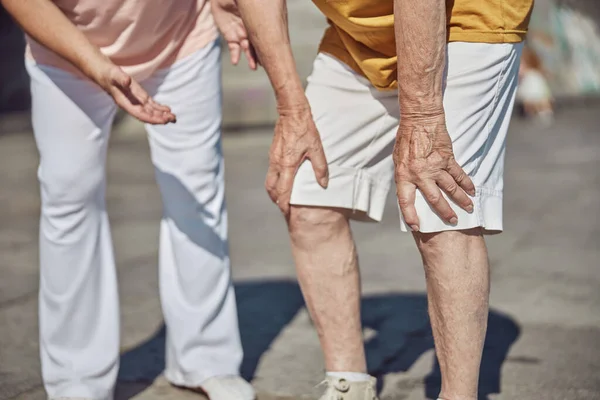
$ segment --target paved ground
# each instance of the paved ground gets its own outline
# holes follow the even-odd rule
[[[493,273],[492,312],[482,371],[482,398],[553,400],[600,399],[600,251],[597,246],[600,238],[600,106],[562,110],[554,126],[547,128],[516,119],[512,126],[507,159],[506,210],[506,233],[489,239]],[[250,74],[245,67],[224,66],[225,122],[231,132],[225,138],[232,255],[246,358],[242,370],[262,393],[261,400],[315,393],[313,389],[323,376],[322,358],[295,279],[283,221],[262,190],[270,131],[267,126],[274,118],[272,95],[263,72]],[[119,272],[122,307],[122,364],[117,399],[155,400],[168,399],[192,400],[199,397],[170,388],[159,376],[163,365],[164,332],[157,294],[156,276],[158,223],[161,207],[143,135],[138,124],[126,119],[119,125],[110,150],[108,198]],[[365,331],[371,372],[383,378],[382,395],[383,399],[414,400],[434,397],[440,379],[433,362],[432,343],[425,311],[424,283],[419,258],[410,237],[400,234],[394,198],[390,196],[384,222],[380,224],[356,224],[356,235],[363,267]],[[0,120],[0,399],[38,400],[44,398],[39,376],[36,311],[38,191],[35,176],[37,157],[26,115],[1,115]],[[307,2],[289,0],[292,39],[302,77],[308,73],[324,21]]]
[[[554,126],[547,128],[516,119],[512,125],[507,162],[506,233],[489,239],[493,273],[492,313],[483,366],[482,388],[486,399],[600,399],[600,272],[599,268],[600,154],[600,107],[562,110]],[[270,130],[259,130],[225,135],[232,255],[246,358],[242,370],[265,396],[296,396],[311,392],[322,376],[323,365],[316,338],[297,288],[283,222],[262,189]],[[122,303],[122,363],[118,399],[192,399],[197,397],[168,387],[159,377],[163,362],[163,334],[156,279],[158,221],[161,208],[146,147],[138,125],[127,125],[127,133],[121,128],[113,139],[110,153],[108,198],[118,262]],[[399,232],[396,207],[391,196],[383,224],[356,224],[356,236],[363,266],[365,323],[370,369],[383,378],[382,395],[384,399],[421,399],[434,395],[438,382],[425,310],[424,284],[418,256],[409,237]],[[32,139],[18,118],[2,118],[0,124],[0,292],[0,399],[43,399],[39,375],[36,316],[37,265],[36,230],[39,203],[35,177],[37,157]]]

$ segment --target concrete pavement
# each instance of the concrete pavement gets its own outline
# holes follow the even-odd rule
[[[555,126],[545,127],[517,119],[512,124],[507,157],[505,205],[506,233],[488,239],[493,270],[490,324],[482,371],[482,398],[491,400],[526,399],[563,400],[600,399],[600,258],[599,241],[600,183],[600,107],[560,109]],[[242,370],[262,394],[260,400],[295,399],[316,393],[314,387],[323,377],[323,364],[317,340],[297,286],[284,224],[276,208],[269,202],[263,188],[272,123],[275,117],[273,96],[264,72],[249,73],[245,66],[232,67],[224,63],[224,123],[233,132],[224,136],[232,255],[245,357]],[[196,395],[169,387],[162,378],[164,335],[156,278],[158,223],[161,207],[143,133],[138,123],[125,118],[117,127],[110,148],[108,201],[116,251],[122,307],[122,365],[117,394],[117,400],[199,399]],[[433,356],[420,259],[409,236],[400,234],[395,200],[391,194],[382,224],[354,224],[361,259],[364,290],[364,321],[370,370],[382,378],[383,399],[414,400],[434,397],[440,381]],[[0,399],[39,400],[44,398],[39,375],[36,308],[37,296],[37,228],[39,198],[35,174],[37,156],[26,115],[0,115]],[[325,21],[310,3],[290,0],[290,31],[300,74],[307,77]]]
[[[493,270],[490,324],[482,371],[482,399],[600,400],[600,256],[599,243],[600,181],[600,108],[560,109],[556,123],[550,128],[517,119],[512,123],[507,158],[505,205],[506,232],[488,239]],[[231,246],[245,356],[243,374],[252,379],[263,399],[294,398],[311,393],[322,378],[323,364],[317,341],[295,280],[285,227],[277,210],[269,202],[263,189],[270,129],[225,134],[224,145],[227,167],[227,185],[230,216]],[[196,395],[170,388],[162,379],[164,335],[156,279],[158,223],[161,207],[145,142],[139,125],[127,124],[128,132],[116,132],[110,148],[108,200],[116,251],[122,306],[122,367],[117,398],[121,400],[196,399]],[[434,397],[440,381],[433,356],[420,261],[410,237],[399,232],[397,210],[391,193],[382,224],[354,224],[361,259],[364,289],[364,319],[370,370],[382,378],[383,399],[414,400]],[[38,400],[44,398],[39,375],[36,313],[38,192],[35,174],[37,156],[30,132],[19,118],[2,118],[0,124],[0,356],[0,399]]]

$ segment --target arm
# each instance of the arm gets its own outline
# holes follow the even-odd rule
[[[302,84],[296,68],[289,37],[286,0],[237,0],[239,8],[249,33],[250,39],[257,53],[259,59],[269,78],[274,91],[279,108],[308,108],[308,102],[305,96]]]
[[[314,123],[309,104],[304,92],[301,80],[298,74],[291,48],[288,30],[286,0],[238,0],[238,6],[261,65],[265,69],[275,93],[279,115],[270,152],[270,164],[266,182],[266,187],[270,197],[287,216],[290,210],[289,203],[294,179],[297,169],[303,161],[310,160],[318,182],[324,188],[328,183],[328,169],[319,134]]]
[[[114,64],[76,28],[53,2],[49,0],[0,0],[3,6],[29,36],[72,64],[111,95],[120,106],[135,117],[145,122],[161,124],[174,121],[176,116],[171,114],[169,108],[155,103],[142,88],[118,67]]]
[[[415,115],[423,117],[443,114],[443,94],[442,87],[446,49],[446,12],[444,0],[395,0],[395,22],[396,44],[398,59],[398,76],[399,100],[403,117]]]
[[[399,103],[402,115],[394,152],[395,170],[398,199],[405,221],[415,231],[419,231],[419,222],[414,204],[417,187],[429,203],[447,223],[456,224],[457,216],[441,193],[440,188],[460,206],[470,213],[473,209],[472,201],[466,194],[475,195],[474,185],[454,159],[451,140],[446,129],[443,105],[443,79],[446,49],[446,5],[444,0],[394,0],[395,27],[398,68]]]
[[[90,43],[82,32],[75,27],[52,1],[46,0],[0,0],[2,4],[26,33],[38,42],[68,61],[75,66],[91,79],[97,81],[101,70],[111,64],[110,60],[101,53],[99,49]]]

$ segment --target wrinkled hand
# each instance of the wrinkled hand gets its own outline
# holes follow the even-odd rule
[[[405,117],[401,119],[393,155],[395,166],[395,179],[399,204],[406,224],[410,226],[413,231],[419,231],[419,221],[414,204],[417,187],[431,206],[443,220],[451,224],[457,224],[457,216],[442,194],[441,189],[459,206],[469,212],[473,211],[473,203],[467,194],[475,196],[475,188],[471,180],[455,160],[452,148],[452,143],[445,124],[445,116],[442,112],[439,116],[429,117]]]
[[[299,167],[304,160],[310,160],[318,183],[325,189],[328,183],[328,168],[320,137],[314,122],[309,108],[299,110],[281,111],[275,127],[274,137],[270,150],[270,162],[265,185],[271,200],[277,204],[286,217],[289,215],[291,194],[294,178]]]
[[[104,89],[115,101],[118,106],[134,117],[143,122],[153,124],[166,124],[172,122],[176,122],[176,117],[171,111],[169,107],[156,103],[146,91],[134,80],[120,68],[109,61],[98,63],[91,78]]]
[[[256,54],[248,38],[248,34],[245,26],[241,18],[237,5],[236,0],[213,0],[211,3],[213,17],[218,28],[228,45],[232,64],[237,65],[240,60],[242,51],[245,53],[249,68],[253,70],[257,69],[258,62]]]

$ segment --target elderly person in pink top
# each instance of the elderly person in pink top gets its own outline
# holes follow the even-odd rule
[[[242,356],[234,292],[230,277],[220,129],[221,119],[220,54],[217,26],[230,46],[232,62],[237,63],[245,51],[250,68],[257,68],[244,29],[233,2],[194,0],[0,0],[29,36],[26,65],[31,78],[33,128],[40,155],[39,178],[41,189],[40,256],[41,271],[39,305],[41,366],[44,383],[49,399],[112,400],[119,362],[119,309],[115,265],[105,201],[107,143],[118,106],[145,123],[158,183],[164,205],[160,234],[160,294],[168,332],[166,344],[166,377],[172,384],[206,392],[211,400],[252,400],[255,396],[252,387],[238,375]]]

